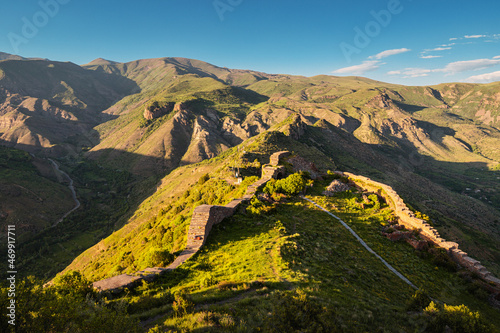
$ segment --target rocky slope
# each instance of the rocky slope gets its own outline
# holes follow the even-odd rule
[[[222,68],[201,61],[182,58],[158,58],[121,63],[100,59],[83,66],[60,62],[11,60],[0,61],[0,138],[5,144],[27,150],[58,155],[80,152],[83,145],[90,149],[85,156],[111,169],[129,171],[140,177],[162,178],[177,167],[215,157],[228,150],[270,130],[283,132],[291,138],[322,154],[344,170],[364,174],[393,186],[411,205],[431,215],[440,232],[449,240],[464,239],[464,249],[473,254],[481,251],[485,263],[499,261],[500,182],[498,174],[500,158],[499,82],[484,85],[455,83],[426,87],[411,87],[389,84],[358,77],[339,77],[325,76],[307,77],[267,74],[254,71]]]
[[[93,127],[106,119],[101,117],[101,111],[126,95],[138,88],[133,82],[122,77],[88,70],[71,63],[64,63],[41,60],[6,60],[0,62],[0,140],[6,145],[32,152],[43,153],[55,156],[78,152],[79,147],[93,145],[89,135]]]

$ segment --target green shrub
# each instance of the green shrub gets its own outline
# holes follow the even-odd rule
[[[156,249],[154,248],[149,250],[145,257],[144,261],[144,265],[146,265],[146,267],[165,267],[169,265],[169,264],[175,260],[174,255],[167,250],[163,249]]]
[[[43,287],[43,282],[31,276],[17,282],[16,289],[16,326],[8,325],[6,320],[0,320],[0,332],[73,332],[77,333],[86,332],[139,332],[138,320],[132,319],[126,314],[124,302],[118,302],[113,305],[103,300],[95,301],[93,290],[89,289],[89,283],[83,278],[79,272],[70,272],[56,279],[54,286]],[[7,300],[7,288],[0,287],[0,304]]]
[[[277,192],[278,193],[282,193],[288,195],[295,195],[303,191],[307,183],[305,178],[305,174],[293,173],[295,174],[289,175],[286,179],[276,180],[272,179],[268,182],[263,190],[263,192],[267,194],[272,195]]]
[[[277,293],[277,300],[273,304],[272,312],[265,322],[265,332],[341,332],[335,320],[335,316],[331,311],[324,307],[316,300],[307,296],[305,292],[298,290],[292,293],[283,292]]]
[[[473,312],[466,305],[452,306],[447,305],[441,306],[431,302],[428,307],[424,309],[424,312],[428,317],[429,322],[426,331],[431,332],[443,332],[447,331],[447,326],[453,332],[484,333],[493,332],[493,328],[480,316],[479,312]]]
[[[435,265],[438,266],[445,268],[451,272],[456,272],[457,270],[457,264],[450,258],[445,249],[439,248],[432,248],[428,250],[430,251],[429,252],[432,256],[432,260]]]
[[[200,177],[199,181],[198,179],[198,184],[201,185],[202,185],[210,179],[210,177],[208,173]]]
[[[177,316],[181,316],[191,312],[194,308],[194,304],[188,300],[184,294],[175,294],[175,299],[172,305],[172,307],[174,311]]]
[[[256,197],[253,197],[251,201],[249,206],[246,209],[246,211],[253,215],[258,215],[272,211],[274,209],[274,205],[267,205],[265,204]]]
[[[95,292],[90,281],[89,281],[78,271],[69,271],[63,275],[59,276],[54,279],[54,286],[58,294],[65,297],[69,296],[84,300],[88,294],[89,295],[95,296]]]
[[[263,190],[264,193],[271,195],[276,192],[276,179],[270,179],[266,184],[266,185]]]
[[[430,304],[431,300],[424,290],[418,289],[412,296],[408,304],[407,309],[410,311],[421,311]]]

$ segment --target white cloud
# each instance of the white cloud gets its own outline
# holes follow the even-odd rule
[[[421,54],[422,56],[427,53],[441,51],[450,50],[452,49],[451,46],[456,44],[454,43],[446,45],[442,45],[438,47],[431,49],[426,49],[421,52]]]
[[[466,71],[474,70],[478,70],[488,68],[500,64],[500,59],[475,59],[477,60],[462,61],[452,62],[445,66],[445,68],[436,70],[434,71],[439,71],[444,72],[450,74],[458,73]]]
[[[465,61],[460,61],[449,63],[443,68],[434,69],[416,68],[407,68],[403,70],[398,70],[387,72],[388,75],[400,75],[404,78],[411,78],[427,76],[433,73],[445,73],[446,75],[450,75],[467,71],[478,70],[495,66],[500,64],[500,55],[492,59],[480,59]],[[478,82],[482,82],[485,80],[493,81],[498,72],[480,75],[471,77],[467,80],[478,80]],[[425,58],[429,56],[421,56]],[[471,82],[473,81],[466,81]]]
[[[486,83],[491,82],[500,81],[500,71],[473,76],[472,76],[464,80],[465,82],[476,83]]]
[[[425,50],[430,52],[433,51],[440,51],[449,50],[452,48],[450,47],[438,47],[433,49],[427,50]]]
[[[442,56],[431,55],[425,56],[423,55],[419,57],[422,59],[430,59],[437,58],[441,58]]]
[[[356,65],[339,69],[332,72],[332,73],[339,74],[344,74],[363,75],[364,73],[378,69],[382,63],[378,60],[366,60],[368,61],[363,61],[363,63],[359,65]]]
[[[460,38],[449,38],[450,41],[458,40]]]
[[[493,57],[493,59],[500,59],[500,55],[498,56]]]
[[[433,70],[421,68],[407,68],[403,70],[391,71],[386,73],[389,75],[403,75],[403,78],[409,78],[424,77],[429,75]]]
[[[393,49],[384,51],[377,54],[373,56],[370,56],[369,59],[375,59],[379,60],[383,58],[411,51],[410,49],[405,48],[401,48],[399,49]]]
[[[486,35],[465,35],[464,38],[471,39],[484,38],[488,36]]]

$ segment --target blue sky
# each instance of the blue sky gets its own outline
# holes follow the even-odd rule
[[[142,2],[125,0],[24,0],[4,3],[0,16],[0,51],[28,57],[40,57],[83,64],[99,57],[121,62],[158,57],[183,57],[192,58],[231,68],[251,69],[272,73],[283,73],[310,76],[321,74],[338,75],[359,75],[382,81],[410,85],[423,85],[447,82],[485,82],[500,81],[500,3],[496,0],[476,1],[450,0],[303,0],[147,0]]]

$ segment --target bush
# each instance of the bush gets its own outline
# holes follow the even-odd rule
[[[63,275],[59,276],[54,279],[54,286],[58,294],[65,297],[74,297],[83,300],[85,299],[87,295],[95,296],[95,292],[90,281],[89,281],[78,271],[69,271]]]
[[[256,197],[255,197],[251,200],[250,204],[246,209],[246,211],[253,215],[260,215],[264,213],[267,213],[273,210],[276,207],[273,205],[267,205]]]
[[[282,180],[277,181],[278,189],[279,187],[282,192],[283,193],[289,195],[295,195],[303,191],[305,187],[306,183],[306,182],[303,176],[299,174],[293,174]]]
[[[294,173],[286,178],[279,180],[272,179],[268,182],[263,190],[263,192],[267,194],[272,195],[276,193],[282,193],[288,195],[295,195],[303,191],[305,187],[307,182],[304,175],[298,173]]]
[[[427,308],[425,308],[424,313],[428,316],[429,322],[427,327],[427,331],[432,332],[445,332],[449,328],[453,332],[484,333],[493,332],[493,328],[490,324],[486,323],[484,319],[480,316],[479,312],[473,312],[466,305],[452,306],[445,305],[443,306],[437,305],[432,301]]]
[[[198,181],[199,186],[200,185],[204,185],[203,184],[210,179],[210,177],[208,173],[206,174],[203,175],[203,177],[202,175]]]
[[[408,311],[421,311],[427,306],[430,304],[431,300],[424,290],[418,289],[412,296],[407,307]]]
[[[176,315],[179,316],[185,315],[191,312],[194,308],[194,304],[189,301],[184,294],[175,294],[175,299],[172,305],[172,307]]]
[[[93,297],[93,291],[83,295],[84,291],[88,289],[88,282],[77,272],[69,272],[58,279],[53,286],[43,287],[43,282],[33,277],[29,277],[19,281],[16,287],[16,326],[8,325],[6,320],[0,320],[0,332],[73,332],[77,333],[86,332],[139,332],[138,320],[131,319],[127,314],[123,303],[117,303],[115,307],[103,300],[97,302]],[[4,305],[7,300],[7,288],[0,287],[0,304]]]
[[[273,308],[271,314],[267,319],[265,323],[265,332],[341,332],[335,320],[335,315],[329,310],[325,308],[316,300],[307,296],[305,292],[299,290],[292,293],[282,292],[277,294],[277,301],[273,303]]]
[[[165,267],[169,265],[169,264],[175,260],[174,255],[167,250],[162,249],[158,249],[152,248],[146,255],[144,260],[144,264],[148,267]]]
[[[437,266],[443,267],[444,268],[451,272],[456,272],[457,270],[457,264],[450,258],[445,249],[439,248],[432,248],[428,250],[430,251],[429,252],[432,256],[432,262]]]

